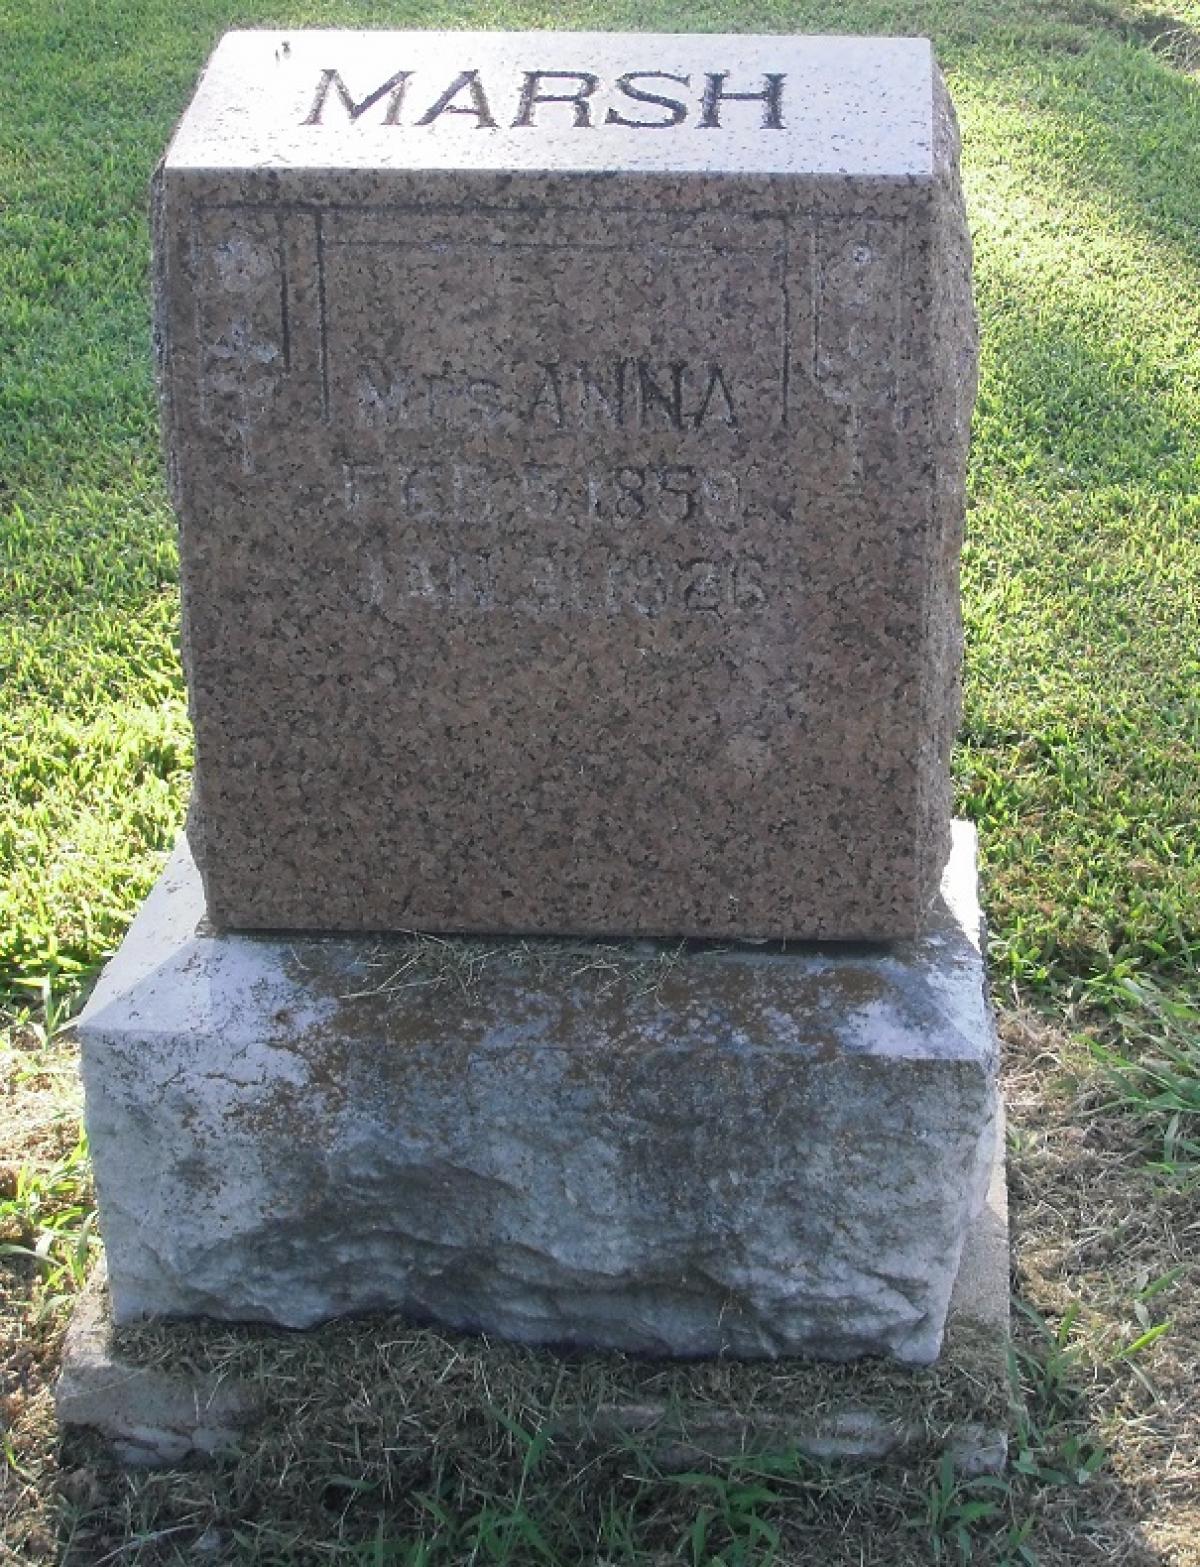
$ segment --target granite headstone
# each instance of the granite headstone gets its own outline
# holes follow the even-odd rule
[[[958,556],[976,343],[953,114],[927,42],[919,39],[266,31],[228,34],[215,53],[156,179],[158,343],[170,469],[181,523],[185,656],[197,740],[191,840],[213,922],[221,928],[396,929],[761,938],[886,938],[918,932],[949,854],[948,752],[958,710]]]

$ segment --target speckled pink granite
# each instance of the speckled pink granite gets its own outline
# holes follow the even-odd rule
[[[216,57],[155,182],[157,329],[166,436],[182,541],[184,648],[198,748],[190,838],[218,927],[402,929],[719,937],[887,938],[916,932],[934,896],[949,847],[948,753],[957,718],[960,645],[957,568],[976,341],[953,112],[924,41],[564,35],[232,34]]]

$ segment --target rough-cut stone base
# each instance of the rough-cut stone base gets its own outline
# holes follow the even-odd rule
[[[1008,1342],[1008,1227],[1003,1162],[999,1147],[987,1204],[969,1228],[949,1313],[947,1347],[936,1373],[943,1387],[957,1379],[981,1407],[959,1400],[957,1416],[930,1420],[928,1373],[897,1368],[881,1381],[879,1362],[828,1367],[789,1365],[793,1396],[787,1409],[764,1409],[752,1390],[747,1409],[682,1396],[671,1400],[635,1396],[596,1406],[581,1397],[565,1419],[560,1410],[551,1419],[557,1440],[607,1443],[627,1433],[651,1447],[656,1464],[667,1470],[691,1468],[711,1458],[757,1451],[799,1451],[815,1458],[870,1461],[912,1455],[940,1446],[951,1453],[962,1474],[998,1473],[1005,1465],[1008,1438],[997,1409],[994,1391],[1005,1386]],[[123,1463],[140,1466],[170,1465],[195,1457],[228,1457],[252,1446],[257,1423],[278,1410],[280,1395],[267,1362],[253,1380],[196,1371],[197,1334],[221,1335],[216,1325],[169,1325],[151,1357],[114,1345],[108,1287],[101,1267],[78,1304],[66,1341],[56,1400],[61,1427],[100,1431]],[[340,1370],[335,1346],[321,1366],[322,1381],[336,1385]],[[380,1337],[391,1340],[404,1331],[386,1317],[376,1325]],[[540,1426],[544,1414],[532,1389],[527,1407]],[[486,1357],[494,1352],[481,1344],[458,1351]],[[778,1384],[781,1367],[774,1365],[762,1374]],[[361,1379],[361,1362],[352,1354],[353,1375]],[[182,1340],[173,1354],[172,1335]],[[261,1353],[272,1354],[268,1338]]]
[[[609,1347],[653,1355],[889,1355],[918,1364],[936,1358],[968,1224],[983,1202],[996,1134],[995,1040],[984,992],[972,833],[960,825],[940,900],[921,939],[876,947],[682,948],[399,938],[280,938],[206,933],[196,870],[181,845],[80,1020],[88,1119],[116,1321],[186,1314],[307,1326],[336,1315],[377,1309],[526,1342]]]

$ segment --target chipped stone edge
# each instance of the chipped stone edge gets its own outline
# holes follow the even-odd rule
[[[187,1460],[234,1458],[246,1447],[253,1426],[269,1411],[269,1387],[229,1381],[162,1363],[144,1366],[122,1356],[114,1346],[106,1272],[100,1264],[80,1297],[66,1336],[55,1398],[60,1429],[87,1428],[105,1437],[119,1463],[131,1468],[171,1467]],[[707,1405],[688,1418],[660,1403],[624,1403],[588,1409],[555,1424],[559,1437],[586,1443],[635,1435],[646,1441],[662,1469],[675,1472],[715,1458],[755,1452],[793,1450],[815,1459],[870,1463],[899,1457],[930,1444],[930,1433],[918,1423],[889,1417],[855,1394],[853,1365],[847,1365],[844,1404],[817,1417],[760,1412],[749,1419],[736,1411]],[[948,1320],[973,1330],[1004,1375],[1009,1342],[1008,1212],[1003,1146],[1000,1136],[986,1203],[969,1229]],[[941,1444],[963,1477],[1002,1473],[1007,1463],[1008,1432],[1001,1427],[963,1419],[942,1433]]]

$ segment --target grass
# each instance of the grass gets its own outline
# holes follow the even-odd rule
[[[123,1353],[148,1365],[185,1362],[223,1386],[270,1385],[270,1408],[242,1465],[196,1475],[185,1506],[205,1508],[205,1525],[230,1530],[249,1560],[317,1559],[332,1524],[344,1549],[382,1539],[400,1558],[453,1564],[480,1552],[483,1560],[584,1562],[599,1548],[615,1563],[671,1558],[707,1562],[717,1553],[757,1561],[772,1532],[822,1527],[821,1508],[838,1496],[859,1507],[870,1492],[860,1478],[769,1449],[740,1451],[741,1433],[821,1407],[838,1388],[841,1369],[796,1363],[759,1367],[717,1362],[675,1367],[604,1355],[561,1359],[518,1347],[479,1343],[389,1321],[335,1325],[299,1336],[232,1328],[125,1330]],[[966,1409],[991,1420],[1003,1416],[1007,1389],[966,1344],[957,1345],[941,1366],[913,1375],[880,1364],[864,1368],[864,1393],[935,1436]],[[251,1470],[268,1464],[277,1471],[272,1504],[250,1517],[237,1515],[236,1495]],[[185,1516],[177,1478],[166,1487],[153,1483],[157,1527],[173,1527]],[[77,1550],[103,1552],[97,1529],[112,1520],[80,1519]],[[974,1491],[953,1475],[948,1488],[960,1498]]]
[[[1121,1042],[1120,1046],[1096,1039],[1091,1045],[1113,1095],[1112,1103],[1128,1111],[1141,1126],[1157,1157],[1154,1167],[1167,1179],[1193,1190],[1200,1184],[1200,1007],[1193,1000],[1173,1000],[1151,984],[1125,982],[1129,1008],[1121,1014],[1115,1035]]]
[[[228,3],[224,0],[0,0],[0,902],[0,1148],[1,1413],[7,1469],[0,1495],[0,1561],[121,1562],[732,1562],[1194,1564],[1200,1560],[1195,1384],[1200,1368],[1200,1288],[1195,1260],[1200,939],[1200,68],[1198,0],[916,0],[599,3]],[[81,985],[118,941],[181,823],[191,746],[177,655],[176,557],[161,468],[150,373],[145,192],[151,170],[213,41],[227,25],[280,23],[930,32],[959,105],[983,344],[964,573],[968,655],[964,724],[956,761],[958,804],[981,828],[996,991],[1006,1003],[1019,1397],[1013,1467],[1002,1483],[966,1482],[935,1464],[859,1475],[790,1460],[718,1460],[689,1476],[661,1474],[646,1453],[622,1447],[578,1463],[550,1438],[531,1372],[479,1388],[501,1360],[447,1352],[445,1396],[417,1430],[388,1424],[368,1376],[321,1392],[296,1366],[278,1431],[239,1466],[122,1480],[95,1451],[56,1455],[48,1394],[65,1311],[94,1247],[68,1016]],[[473,948],[379,982],[471,982]]]
[[[485,985],[498,968],[517,962],[529,976],[596,974],[596,993],[600,998],[613,993],[639,995],[656,994],[678,963],[686,946],[643,941],[620,944],[532,937],[515,943],[509,939],[442,937],[428,933],[409,933],[391,937],[366,954],[361,988],[340,994],[344,1001],[363,996],[393,996],[415,988],[472,995]]]
[[[0,7],[11,65],[0,82],[0,161],[7,198],[0,233],[0,468],[6,517],[0,536],[0,822],[0,982],[89,970],[116,942],[182,819],[190,745],[176,655],[175,547],[163,489],[150,376],[145,191],[150,172],[212,41],[230,21],[385,19],[416,25],[532,25],[931,30],[950,72],[966,136],[965,177],[975,240],[984,361],[971,471],[970,539],[965,560],[969,680],[957,775],[960,807],[981,825],[997,973],[1019,985],[1103,999],[1127,976],[1170,976],[1200,952],[1200,771],[1192,764],[1200,745],[1200,204],[1200,79],[1179,66],[1195,59],[1195,4],[1159,11],[1097,3],[864,4],[849,15],[830,5],[507,6],[260,6],[68,3],[27,6]]]

